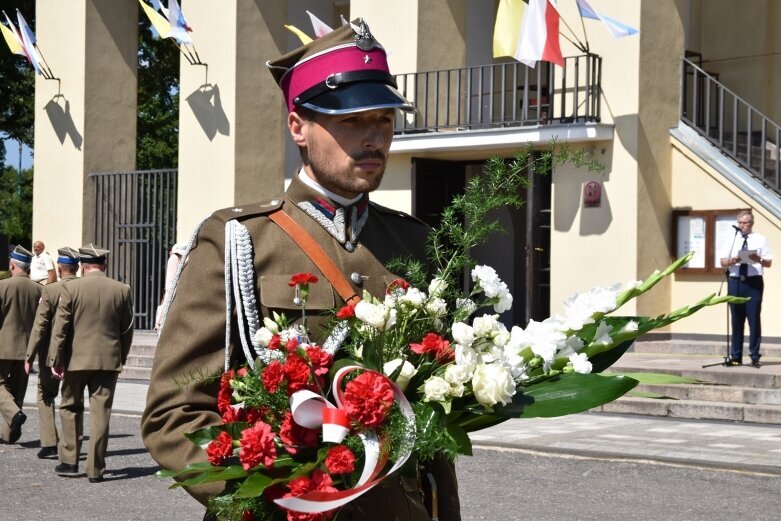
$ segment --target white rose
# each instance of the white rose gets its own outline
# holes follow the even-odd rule
[[[266,327],[262,327],[256,332],[254,340],[261,347],[267,347],[272,338],[273,334],[271,330]]]
[[[401,390],[405,391],[412,377],[417,373],[417,369],[408,361],[404,360],[401,371],[396,378],[396,383]],[[383,364],[383,371],[386,376],[390,377],[397,369],[402,362],[402,359],[396,359]]]
[[[409,287],[405,295],[400,298],[401,303],[407,304],[413,308],[417,309],[422,307],[426,300],[426,294],[414,287]]]
[[[447,311],[447,307],[446,303],[443,299],[439,298],[434,298],[427,303],[425,307],[427,314],[432,317],[441,317],[445,315]]]
[[[425,401],[443,401],[450,392],[450,385],[442,377],[434,376],[425,381],[424,389]]]
[[[472,381],[473,393],[480,404],[488,411],[493,411],[493,407],[497,404],[507,405],[511,398],[516,392],[515,384],[512,376],[510,372],[499,363],[487,365],[483,364],[476,366]]]
[[[388,310],[385,306],[378,304],[374,304],[364,301],[360,301],[355,307],[355,315],[360,321],[373,327],[378,330],[384,330],[389,315]]]
[[[569,356],[569,360],[572,365],[574,372],[584,374],[590,374],[592,370],[592,364],[588,360],[586,353],[580,353],[578,354],[573,354]]]
[[[498,320],[498,315],[487,315],[487,314],[480,317],[476,317],[473,321],[472,326],[475,337],[480,337],[491,338],[499,331]]]
[[[387,314],[387,318],[384,325],[384,330],[388,330],[395,326],[397,319],[397,309],[390,309]]]
[[[471,371],[478,362],[478,356],[476,351],[470,347],[459,344],[456,344],[454,348],[455,354],[455,363],[458,365],[464,366]]]
[[[452,335],[455,342],[469,348],[474,341],[475,337],[473,328],[464,322],[458,322],[453,324],[452,329]]]
[[[463,365],[451,364],[446,367],[444,375],[444,379],[451,385],[461,384],[465,383],[471,379],[471,374],[467,367]]]

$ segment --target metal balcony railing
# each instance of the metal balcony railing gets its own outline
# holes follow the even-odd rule
[[[395,132],[399,134],[426,132],[487,129],[531,125],[543,125],[594,122],[600,122],[601,57],[592,54],[565,58],[564,67],[558,67],[546,62],[539,62],[536,68],[530,68],[518,62],[396,75],[399,91],[418,106],[417,114],[403,114],[398,117]]]
[[[705,71],[691,60],[684,58],[682,64],[681,120],[693,128],[715,145],[726,155],[741,165],[768,188],[781,194],[781,185],[780,181],[781,165],[778,147],[781,142],[781,127],[727,88],[717,80],[715,76]]]

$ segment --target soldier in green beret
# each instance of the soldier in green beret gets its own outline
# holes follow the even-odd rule
[[[41,292],[42,286],[30,280],[30,268],[33,254],[21,246],[17,246],[10,254],[9,265],[12,277],[0,281],[0,411],[4,420],[0,424],[0,443],[16,443],[21,435],[21,428],[27,417],[22,410],[28,379],[24,366],[25,352]]]
[[[405,255],[424,261],[427,226],[411,216],[371,203],[368,195],[381,183],[392,141],[397,109],[409,111],[415,108],[396,90],[383,47],[373,38],[365,22],[358,19],[267,64],[282,91],[288,110],[288,129],[301,154],[303,164],[285,193],[270,200],[217,211],[201,225],[184,260],[181,276],[163,310],[162,327],[142,424],[142,435],[151,455],[166,469],[180,469],[196,461],[205,461],[205,454],[182,434],[221,423],[216,402],[218,383],[197,382],[182,388],[175,381],[197,374],[217,374],[253,355],[245,340],[263,317],[270,317],[273,311],[301,317],[288,286],[292,274],[311,271],[322,281],[311,286],[307,301],[308,326],[317,342],[323,340],[319,327],[325,322],[318,312],[332,310],[363,290],[380,296],[397,276],[384,267],[391,258]],[[421,499],[419,475],[414,464],[340,510],[339,520],[359,519],[419,521],[431,518]],[[442,521],[461,519],[454,467],[450,462],[436,461],[425,470],[436,478],[439,499],[431,510]],[[309,235],[339,270],[330,280],[324,275],[317,254],[306,253],[299,244],[300,231],[284,231],[281,222],[287,218]],[[210,496],[220,492],[224,484],[216,483],[187,490],[205,505]],[[235,301],[242,307],[226,325],[226,306],[229,314]]]
[[[39,458],[53,458],[57,456],[57,447],[58,437],[55,419],[55,408],[54,403],[59,391],[59,380],[54,377],[48,364],[48,354],[52,328],[62,289],[65,284],[75,279],[79,266],[79,253],[76,249],[69,247],[58,248],[57,266],[61,276],[60,280],[44,286],[40,302],[38,306],[35,321],[27,347],[25,370],[28,375],[37,354],[39,362],[39,373],[37,389],[37,403],[39,414],[39,425],[41,448],[38,454]]]

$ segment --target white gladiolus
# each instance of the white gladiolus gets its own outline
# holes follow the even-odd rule
[[[417,373],[417,369],[408,361],[404,360],[401,371],[398,375],[395,382],[402,391],[405,391],[412,377]],[[383,364],[383,371],[386,376],[390,377],[402,363],[402,359],[396,359]]]
[[[264,326],[272,333],[278,333],[279,331],[279,327],[277,323],[275,321],[268,317],[264,317],[263,320]]]
[[[450,385],[442,377],[434,376],[425,381],[424,388],[425,401],[431,402],[432,401],[443,401],[449,395],[451,390]]]
[[[601,321],[597,328],[592,345],[603,345],[608,346],[612,344],[612,339],[610,335],[612,328],[605,321]]]
[[[441,297],[445,290],[447,289],[448,285],[446,281],[442,279],[435,277],[430,283],[428,289],[429,294],[432,298],[436,298]]]
[[[470,347],[459,344],[455,344],[454,348],[455,356],[455,364],[464,366],[471,372],[478,362],[478,355],[476,351]]]
[[[630,320],[618,333],[634,332],[638,331],[639,324],[635,321],[634,320]]]
[[[551,363],[556,355],[559,342],[564,341],[566,337],[557,327],[556,322],[539,322],[531,320],[525,330],[516,326],[512,327],[510,344],[517,347],[519,350],[525,347],[530,347],[533,353],[541,358],[547,363]]]
[[[505,284],[503,289],[498,296],[498,302],[494,304],[494,310],[498,313],[502,313],[512,308],[513,298]]]
[[[472,327],[474,332],[475,337],[482,337],[492,339],[499,331],[498,315],[486,315],[488,314],[475,318],[472,323]]]
[[[573,354],[569,356],[569,361],[572,365],[574,372],[584,374],[590,374],[592,370],[592,365],[590,361],[589,362],[586,353],[579,353],[577,354]]]
[[[498,404],[506,405],[511,399],[516,392],[515,384],[512,376],[510,372],[500,364],[480,364],[475,369],[472,379],[472,386],[475,397],[480,404],[488,411],[493,411],[493,407]]]

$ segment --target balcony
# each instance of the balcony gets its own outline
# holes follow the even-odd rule
[[[397,136],[421,133],[436,133],[591,123],[600,123],[601,57],[592,54],[564,58],[564,67],[558,67],[546,62],[538,62],[537,68],[530,68],[518,62],[397,75],[396,80],[400,92],[415,103],[419,110],[414,114],[400,114],[397,118],[395,132]]]

